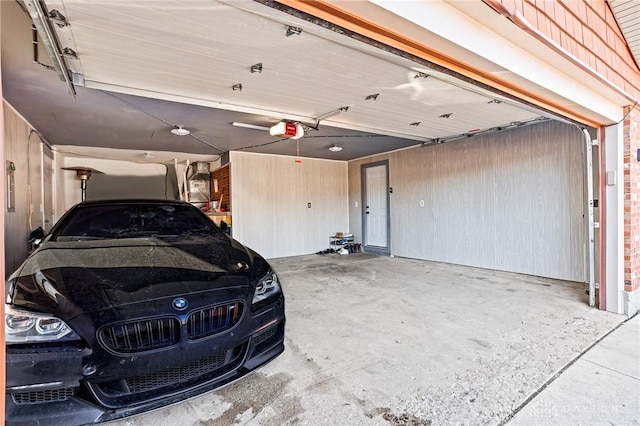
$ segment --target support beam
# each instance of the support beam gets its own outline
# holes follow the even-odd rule
[[[604,128],[604,144],[603,148],[605,157],[605,174],[601,179],[606,197],[606,203],[604,207],[606,211],[605,218],[606,234],[605,239],[606,261],[605,284],[601,289],[601,309],[620,314],[624,312],[623,300],[624,290],[624,167],[623,156],[624,152],[623,139],[623,124],[619,123]]]

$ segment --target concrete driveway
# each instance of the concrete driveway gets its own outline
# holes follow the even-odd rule
[[[450,425],[499,425],[510,417],[515,409],[554,375],[625,318],[588,307],[583,285],[523,275],[416,260],[373,256],[361,253],[348,255],[314,255],[271,260],[283,283],[287,300],[287,336],[285,353],[262,369],[226,387],[171,407],[110,424],[119,426],[232,425]]]

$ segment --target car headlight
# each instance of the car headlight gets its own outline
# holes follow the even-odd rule
[[[5,305],[5,327],[6,343],[11,344],[33,342],[44,342],[59,341],[80,340],[80,337],[62,320],[53,316],[49,315],[19,310],[10,305]]]
[[[272,296],[277,294],[281,291],[278,278],[276,274],[272,271],[268,271],[270,272],[259,280],[256,286],[252,303],[255,304],[264,300]]]

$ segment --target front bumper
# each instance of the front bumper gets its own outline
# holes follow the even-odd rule
[[[222,352],[224,361],[220,364],[215,364],[207,371],[202,370],[207,361],[193,359],[193,354],[183,357],[187,360],[182,364],[176,363],[161,370],[150,368],[141,375],[139,367],[130,382],[143,383],[150,388],[128,401],[126,396],[110,397],[112,383],[125,382],[124,380],[109,382],[95,380],[83,375],[83,368],[92,351],[86,348],[68,348],[64,351],[52,348],[37,351],[7,347],[7,384],[5,420],[7,426],[18,425],[80,425],[104,422],[145,412],[176,403],[230,383],[275,358],[284,351],[284,298],[280,297],[275,303],[255,314],[251,317],[252,331],[237,340],[225,339],[226,348],[216,344],[216,354],[205,354],[207,360]],[[163,357],[163,353],[159,352],[146,357]],[[202,355],[202,344],[197,353]],[[122,395],[118,390],[112,395]],[[125,357],[120,361],[125,365]]]

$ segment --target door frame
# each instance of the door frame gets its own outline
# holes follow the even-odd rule
[[[390,195],[391,189],[389,185],[389,160],[382,160],[380,161],[374,162],[361,165],[361,202],[362,207],[361,211],[362,235],[362,245],[363,251],[376,254],[385,255],[391,255],[391,242]],[[366,228],[367,224],[365,211],[367,203],[367,191],[366,170],[370,167],[385,166],[386,176],[386,194],[387,216],[386,220],[387,236],[386,247],[370,246],[368,245]]]

